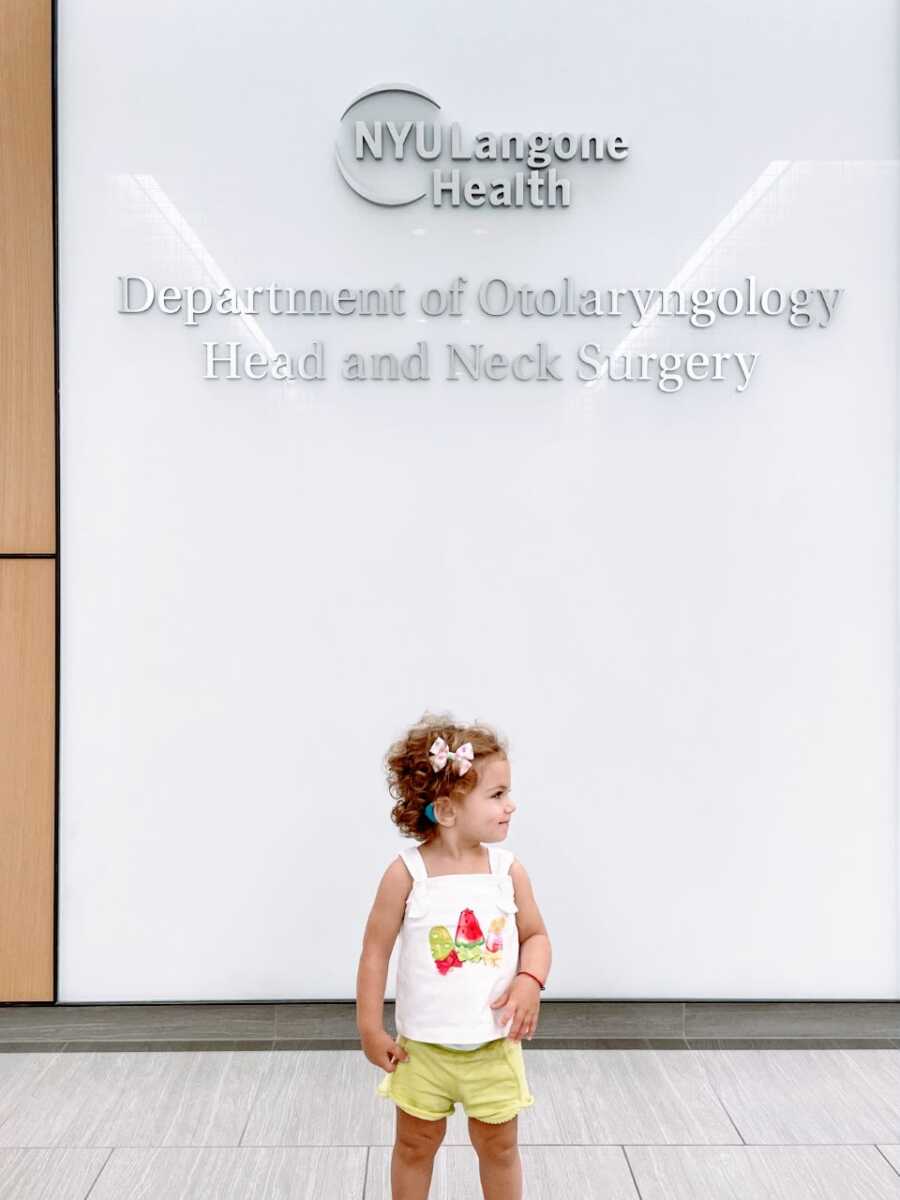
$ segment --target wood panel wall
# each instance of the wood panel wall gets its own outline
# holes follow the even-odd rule
[[[0,1001],[55,1001],[55,854],[57,619],[57,434],[54,329],[53,37],[52,0],[0,0]]]

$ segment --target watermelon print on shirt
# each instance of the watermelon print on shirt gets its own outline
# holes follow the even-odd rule
[[[442,925],[432,927],[429,932],[429,943],[431,954],[438,972],[445,977],[452,968],[462,968],[465,963],[485,963],[492,966],[499,966],[502,959],[503,940],[502,931],[505,925],[505,917],[496,918],[490,922],[489,931],[486,939],[473,909],[463,908],[458,920],[455,939],[451,938],[448,928]]]

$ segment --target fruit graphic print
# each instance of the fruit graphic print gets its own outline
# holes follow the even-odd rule
[[[506,917],[496,918],[490,922],[488,934],[486,938],[473,910],[466,908],[461,911],[458,921],[455,938],[451,937],[449,929],[442,925],[432,927],[429,932],[429,944],[432,958],[439,973],[445,977],[452,968],[462,968],[465,963],[482,963],[492,966],[499,966],[502,958],[503,943],[502,934]]]
[[[446,975],[452,967],[461,967],[462,963],[454,946],[453,940],[446,926],[434,926],[429,933],[429,941],[432,957],[438,970],[441,975]]]
[[[501,962],[503,946],[502,932],[506,921],[506,917],[498,917],[490,922],[489,932],[485,940],[484,955],[484,960],[491,965],[498,966]]]

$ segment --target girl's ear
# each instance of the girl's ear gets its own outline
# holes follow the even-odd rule
[[[450,827],[455,825],[456,818],[452,806],[449,802],[446,797],[442,797],[434,803],[434,810],[435,814],[438,818],[438,823]]]

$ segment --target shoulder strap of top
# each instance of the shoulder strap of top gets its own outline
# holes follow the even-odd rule
[[[401,852],[399,857],[401,858],[409,871],[414,881],[421,881],[427,879],[427,871],[425,867],[424,860],[417,845],[407,848]]]
[[[507,875],[511,864],[515,857],[514,853],[506,849],[489,844],[488,847],[492,873],[496,875]]]

